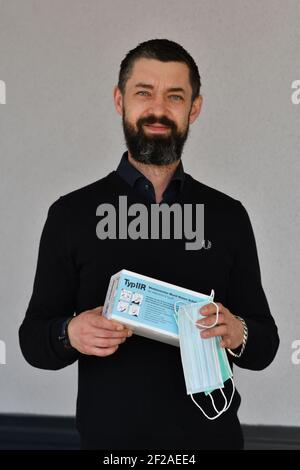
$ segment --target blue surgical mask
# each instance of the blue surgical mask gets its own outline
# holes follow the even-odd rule
[[[219,309],[217,304],[213,302],[214,291],[212,291],[211,296],[202,300],[193,303],[185,304],[181,301],[176,302],[174,306],[176,320],[178,325],[179,333],[180,350],[187,392],[193,401],[208,419],[212,420],[218,417],[229,408],[232,400],[235,388],[232,378],[232,373],[225,350],[220,347],[220,337],[216,337],[203,339],[200,335],[199,327],[196,326],[196,321],[200,320],[204,317],[199,313],[199,309],[206,304],[213,303],[217,309],[215,324],[205,328],[212,328],[218,323]],[[213,407],[217,414],[209,417],[195,400],[193,394],[203,392],[210,397]],[[216,407],[213,399],[212,392],[218,389],[222,392],[225,402],[223,409],[219,411]],[[229,404],[223,391],[224,383],[227,379],[231,379],[233,389]],[[177,313],[177,304],[181,303]]]

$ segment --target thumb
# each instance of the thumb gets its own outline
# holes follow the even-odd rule
[[[103,306],[99,306],[97,307],[93,309],[92,309],[95,313],[102,314],[103,308]]]

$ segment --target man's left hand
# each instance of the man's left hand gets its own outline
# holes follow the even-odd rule
[[[235,349],[242,345],[243,340],[244,328],[242,322],[238,319],[225,307],[220,303],[216,303],[219,308],[219,313],[218,322],[214,327],[202,329],[200,333],[202,338],[208,338],[218,336],[222,338],[219,346],[234,349]],[[209,304],[202,307],[199,311],[202,315],[206,317],[196,322],[197,326],[201,329],[201,326],[209,326],[214,324],[216,320],[216,306],[213,304]]]

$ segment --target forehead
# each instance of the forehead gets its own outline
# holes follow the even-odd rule
[[[130,88],[139,82],[150,84],[154,86],[175,87],[181,87],[191,91],[191,87],[189,79],[189,67],[184,63],[171,61],[169,62],[164,62],[154,59],[141,58],[135,61],[131,75],[127,83]]]

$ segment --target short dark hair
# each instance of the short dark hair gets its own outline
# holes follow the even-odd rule
[[[189,67],[189,77],[192,90],[192,102],[200,93],[201,81],[198,68],[194,60],[191,56],[182,46],[175,42],[167,39],[153,39],[141,43],[135,48],[129,51],[121,63],[119,74],[118,87],[124,96],[126,83],[130,77],[135,61],[140,58],[155,59],[164,62],[174,61],[184,63]]]

